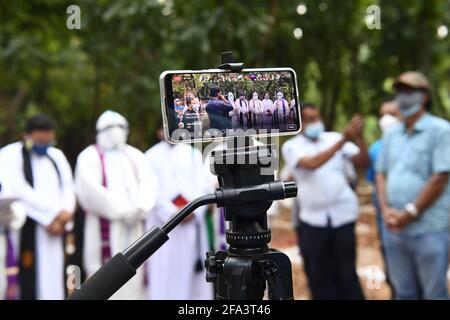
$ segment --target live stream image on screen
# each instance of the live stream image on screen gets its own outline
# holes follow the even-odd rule
[[[203,134],[210,129],[216,129],[224,134],[231,133],[237,129],[247,130],[252,129],[258,133],[283,132],[291,132],[299,129],[299,120],[294,75],[291,71],[267,71],[265,72],[217,73],[196,73],[173,74],[171,80],[173,96],[173,112],[169,112],[170,120],[170,132],[179,129],[184,129],[190,133],[194,132]]]

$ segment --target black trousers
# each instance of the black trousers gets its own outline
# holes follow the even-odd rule
[[[347,299],[364,299],[364,298],[356,272],[356,242],[354,228],[356,224],[352,223],[336,228],[329,227],[315,227],[302,222],[298,228],[297,227],[299,243],[304,262],[304,266],[312,296],[314,300]]]

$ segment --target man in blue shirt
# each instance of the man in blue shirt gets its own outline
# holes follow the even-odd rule
[[[383,236],[390,279],[394,287],[397,299],[448,299],[447,280],[450,197],[449,175],[450,169],[450,125],[448,121],[436,117],[427,112],[430,105],[429,81],[419,72],[405,72],[399,76],[394,85],[397,94],[395,99],[404,120],[402,124],[392,129],[383,139],[383,147],[376,163],[378,199],[386,228]]]
[[[205,108],[209,118],[210,128],[213,129],[217,129],[221,131],[224,131],[232,128],[231,123],[231,119],[228,113],[233,110],[231,103],[229,102],[221,95],[220,88],[214,86],[210,88],[210,99],[208,103]]]

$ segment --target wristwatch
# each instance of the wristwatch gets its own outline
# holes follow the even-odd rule
[[[405,207],[404,209],[408,214],[414,218],[417,218],[419,211],[414,203],[408,203]]]

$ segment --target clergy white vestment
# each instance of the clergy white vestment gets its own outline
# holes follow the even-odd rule
[[[233,100],[232,102],[230,99],[229,103],[232,105],[233,109],[233,110],[229,112],[229,115],[231,118],[232,127],[235,128],[237,128],[239,125],[239,111],[238,106],[237,106],[235,101]]]
[[[36,299],[63,299],[65,283],[63,236],[51,236],[45,229],[63,209],[73,213],[75,209],[75,198],[72,173],[70,166],[62,151],[53,147],[48,147],[48,154],[53,160],[55,164],[46,156],[39,156],[30,151],[30,156],[34,187],[30,186],[25,178],[23,168],[24,164],[22,152],[23,142],[17,142],[6,146],[0,150],[0,164],[4,173],[8,176],[8,180],[11,189],[9,195],[18,198],[24,206],[28,217],[36,221],[36,237],[35,241],[36,247]],[[12,238],[18,257],[19,247],[20,231],[15,231]]]
[[[103,250],[107,245],[111,257],[124,250],[144,233],[145,219],[155,202],[158,190],[157,179],[148,164],[143,153],[134,147],[127,145],[120,149],[102,150],[98,146],[92,145],[83,150],[78,157],[75,176],[76,190],[79,202],[86,213],[85,219],[83,263],[88,277],[93,275],[102,265],[104,259]],[[112,299],[143,299],[146,295],[144,270],[141,266],[133,278],[112,297]],[[109,224],[109,231],[106,243],[102,243],[101,220]]]
[[[262,102],[258,98],[254,98],[250,100],[249,104],[250,110],[252,113],[254,117],[254,124],[256,125],[260,125],[262,122],[262,116],[264,109]]]
[[[149,277],[149,298],[157,300],[170,299],[180,300],[191,299],[213,299],[213,288],[211,283],[207,283],[205,279],[206,272],[203,266],[202,271],[196,271],[195,267],[199,259],[203,265],[207,248],[207,235],[204,214],[206,205],[196,210],[191,220],[183,222],[170,232],[168,241],[150,258],[148,263]],[[202,162],[201,152],[185,144],[171,145],[163,140],[146,152],[149,165],[157,174],[161,192],[155,207],[151,212],[148,221],[148,229],[155,225],[160,226],[180,209],[172,202],[181,196],[188,202],[198,197],[212,192]]]
[[[285,119],[282,121],[286,121],[286,119],[289,115],[290,111],[290,106],[287,100],[283,98],[282,99],[278,99],[274,101],[274,107],[277,112],[278,112],[280,119]]]
[[[238,98],[235,102],[239,111],[239,122],[243,127],[247,127],[247,125],[249,114],[249,108],[247,100]]]
[[[293,120],[294,118],[294,123],[298,117],[298,110],[296,104],[296,100],[294,99],[291,100],[290,110]]]
[[[274,108],[274,104],[272,100],[270,99],[264,99],[262,100],[263,110],[263,123],[264,127],[270,129],[272,125]]]

